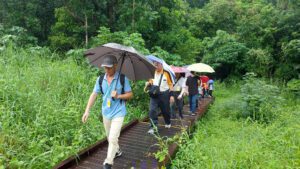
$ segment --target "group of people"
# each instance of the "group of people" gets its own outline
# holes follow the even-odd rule
[[[120,75],[117,71],[117,59],[112,55],[108,55],[104,57],[101,67],[103,67],[105,71],[105,75],[98,77],[95,83],[93,91],[90,96],[84,113],[82,117],[82,122],[84,123],[88,120],[90,109],[94,104],[98,94],[102,94],[102,108],[103,122],[107,138],[108,138],[108,145],[107,156],[103,164],[103,169],[108,169],[112,168],[114,158],[121,156],[122,152],[118,144],[118,140],[121,130],[125,115],[127,114],[126,107],[126,101],[134,96],[133,95],[128,78],[124,75]],[[196,115],[196,111],[198,100],[200,97],[212,96],[213,86],[213,81],[212,79],[202,82],[200,77],[195,72],[191,72],[193,76],[186,77],[185,73],[176,73],[176,80],[174,85],[170,73],[164,70],[162,63],[153,61],[153,63],[156,68],[154,78],[145,83],[145,90],[152,87],[156,86],[159,90],[156,96],[150,97],[150,106],[149,111],[150,125],[149,134],[154,134],[159,131],[157,127],[158,123],[158,114],[161,113],[164,119],[165,124],[165,128],[171,128],[171,117],[176,118],[175,107],[177,107],[179,114],[179,118],[184,118],[183,115],[184,96],[188,95],[190,107],[190,115]],[[161,112],[158,111],[159,108]]]

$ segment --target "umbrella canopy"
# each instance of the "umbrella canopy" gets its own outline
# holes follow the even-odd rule
[[[209,77],[205,75],[201,75],[203,76],[200,76],[200,81],[201,79],[202,83],[207,83],[209,81]]]
[[[151,61],[154,62],[158,62],[162,64],[163,65],[163,69],[168,72],[169,72],[169,73],[171,77],[172,82],[174,85],[176,77],[176,76],[174,72],[171,67],[171,66],[168,65],[164,60],[157,57],[153,55],[147,55],[146,58]]]
[[[185,77],[193,76],[193,74],[186,68],[190,65],[186,65],[182,67],[185,68],[187,71]]]
[[[176,73],[185,73],[189,72],[186,68],[182,67],[175,66],[171,65],[172,70]]]
[[[187,68],[189,71],[200,72],[212,73],[215,72],[213,68],[210,66],[206,64],[202,63],[194,63],[196,64],[189,65]]]
[[[153,78],[155,70],[155,66],[150,62],[141,54],[136,51],[133,47],[124,46],[116,43],[108,43],[101,46],[87,50],[84,55],[88,57],[89,63],[100,68],[103,61],[104,56],[109,55],[113,55],[117,58],[118,62],[117,70],[122,73],[126,75],[130,80],[146,80],[152,78]]]

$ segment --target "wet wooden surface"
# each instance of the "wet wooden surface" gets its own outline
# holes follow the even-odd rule
[[[170,159],[166,158],[163,162],[159,163],[155,158],[153,153],[157,152],[159,148],[157,144],[157,138],[153,135],[146,133],[149,129],[149,121],[146,119],[142,121],[133,121],[125,126],[123,128],[121,134],[119,138],[119,144],[122,151],[122,156],[115,159],[114,162],[113,169],[128,169],[132,168],[145,169],[149,169],[160,168],[160,166],[168,163]],[[106,138],[85,149],[79,153],[77,157],[71,157],[62,162],[53,168],[60,169],[64,169],[68,168],[73,169],[101,169],[107,153],[108,143]],[[192,117],[188,111],[189,108],[187,104],[184,107],[184,119],[172,119],[171,122],[172,125],[171,128],[165,128],[164,123],[162,116],[159,116],[159,122],[158,129],[160,137],[173,137],[177,134],[180,135],[183,130],[191,129],[196,121],[204,114],[213,99],[209,98],[199,100],[199,107],[197,110],[197,115]],[[170,145],[169,149],[170,157],[173,157],[177,149],[177,145],[173,144],[175,145]],[[177,115],[178,118],[178,112]]]

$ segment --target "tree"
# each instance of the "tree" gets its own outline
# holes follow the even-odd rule
[[[79,44],[80,40],[84,40],[82,39],[84,38],[79,35],[85,31],[81,25],[81,24],[76,23],[72,16],[70,16],[67,8],[65,7],[60,7],[62,8],[57,8],[55,11],[55,16],[57,19],[56,23],[52,26],[51,31],[52,32],[49,38],[50,40],[50,44],[53,49],[58,49],[66,51],[67,50],[77,47]]]
[[[229,33],[234,33],[236,30],[236,22],[238,15],[239,17],[240,9],[240,5],[241,4],[236,1],[220,0],[216,0],[218,1],[211,1],[205,5],[202,9],[197,8],[190,11],[188,22],[189,24],[189,29],[190,29],[194,36],[201,39],[205,37],[210,37],[215,36],[216,30],[221,29]]]
[[[163,33],[159,32],[159,38],[160,40],[156,44],[160,46],[171,53],[175,53],[181,56],[183,62],[187,64],[190,64],[196,61],[195,59],[198,54],[199,54],[201,41],[198,39],[194,38],[189,30],[182,28]]]
[[[204,55],[202,61],[202,62],[207,63],[211,65],[215,68],[217,76],[218,76],[223,79],[230,75],[233,76],[237,76],[241,77],[246,71],[246,66],[244,62],[245,56],[248,50],[248,48],[242,43],[237,42],[235,36],[231,35],[224,31],[218,30],[215,37],[211,38],[205,38],[203,41],[203,45]]]
[[[247,53],[245,59],[245,63],[247,71],[248,72],[253,72],[257,74],[258,76],[263,77],[270,77],[271,75],[271,69],[272,69],[274,65],[274,61],[269,51],[261,49],[255,49],[251,48]]]
[[[175,54],[171,54],[168,52],[162,49],[158,46],[154,46],[151,51],[152,51],[152,54],[158,57],[163,59],[165,61],[170,65],[176,65],[181,66],[186,65],[185,61],[184,63],[180,55]]]
[[[282,48],[283,54],[283,58],[284,64],[285,64],[291,67],[294,70],[291,72],[283,72],[286,74],[295,75],[291,77],[289,77],[291,78],[286,80],[288,80],[292,79],[293,78],[300,78],[300,39],[295,39],[293,40],[292,40],[288,43],[287,44],[283,44]]]
[[[133,0],[127,1],[125,0],[119,7],[118,12],[117,10],[118,19],[116,22],[117,26],[117,30],[124,31],[126,31],[130,33],[137,32],[141,33],[144,37],[149,38],[151,37],[155,28],[154,29],[155,23],[156,23],[159,16],[157,11],[153,10],[148,1],[141,1]]]
[[[12,27],[8,29],[5,29],[0,23],[0,50],[6,48],[10,43],[13,44],[13,47],[24,47],[33,46],[37,45],[37,38],[29,35],[27,30],[21,27],[15,26]]]
[[[238,39],[242,42],[246,44],[250,48],[267,48],[272,49],[276,43],[274,35],[277,31],[276,26],[276,22],[279,17],[279,11],[271,5],[267,5],[259,2],[252,4],[246,4],[241,8],[242,18],[237,21],[238,25],[237,27]]]
[[[98,33],[98,35],[92,39],[92,46],[97,46],[102,45],[106,43],[112,42],[122,44],[127,46],[131,46],[138,50],[140,52],[144,54],[149,54],[149,52],[145,47],[145,42],[141,35],[142,34],[136,33],[129,34],[125,31],[111,32],[109,28],[104,27],[100,27]]]
[[[50,31],[51,25],[55,22],[54,15],[54,9],[62,4],[62,0],[43,1],[31,0],[2,0],[0,3],[0,21],[4,26],[6,28],[10,28],[13,26],[17,26],[27,29],[29,35],[37,37],[41,45],[42,44],[46,44]]]

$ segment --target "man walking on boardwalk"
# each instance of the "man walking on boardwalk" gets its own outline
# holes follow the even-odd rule
[[[198,76],[195,75],[195,72],[190,72],[194,75],[188,77],[186,83],[186,85],[188,89],[189,97],[190,111],[190,115],[195,116],[196,114],[196,108],[198,103],[198,99],[197,99],[199,91],[198,90],[199,81],[197,80],[199,79]]]
[[[82,122],[84,123],[87,121],[91,107],[93,106],[97,96],[100,92],[102,95],[102,108],[103,122],[105,130],[109,145],[108,144],[107,156],[103,164],[103,169],[108,169],[112,168],[114,158],[122,155],[122,153],[119,147],[118,140],[126,112],[126,104],[125,100],[132,98],[133,96],[128,78],[123,75],[119,75],[116,71],[117,67],[117,60],[115,56],[111,55],[106,55],[108,56],[104,56],[103,61],[101,65],[105,71],[105,75],[98,77],[95,84],[94,89],[90,96],[84,113],[82,117]]]
[[[158,116],[157,109],[160,108],[162,114],[165,122],[165,128],[171,128],[170,111],[170,102],[173,103],[174,101],[173,84],[171,80],[171,78],[168,72],[164,71],[162,63],[155,61],[153,62],[156,67],[155,76],[154,74],[154,79],[152,79],[148,82],[146,82],[146,84],[145,89],[149,86],[154,85],[159,87],[159,93],[157,97],[150,97],[150,108],[149,112],[150,122],[150,128],[148,132],[149,134],[153,134],[158,131],[157,124],[158,126]]]

